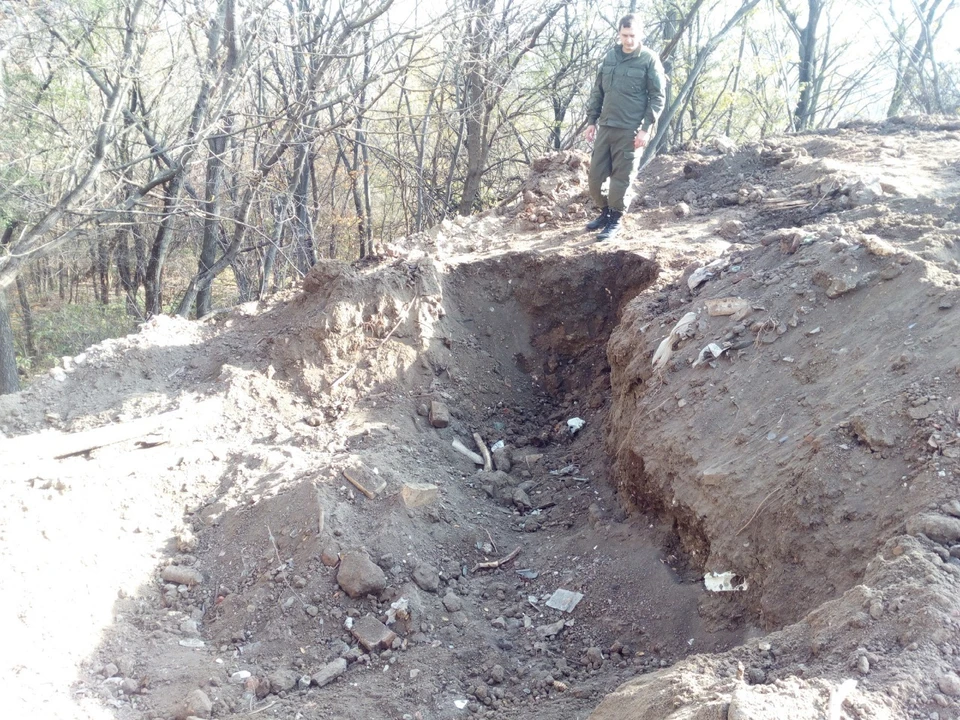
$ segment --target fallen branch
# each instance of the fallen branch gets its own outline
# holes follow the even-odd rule
[[[367,488],[356,478],[352,474],[348,468],[343,468],[342,473],[347,480],[359,491],[368,498],[372,500],[376,498],[376,494]]]
[[[473,461],[476,465],[484,465],[484,459],[476,453],[470,450],[457,439],[455,438],[452,442],[452,447],[460,453]]]
[[[489,451],[485,443],[479,433],[473,433],[474,440],[481,452],[483,460],[483,469],[487,472],[492,472],[493,468],[493,462]]]
[[[521,548],[517,547],[516,549],[506,556],[494,561],[482,562],[478,563],[472,568],[471,572],[475,572],[484,569],[496,569],[506,564],[516,558],[521,553]]]

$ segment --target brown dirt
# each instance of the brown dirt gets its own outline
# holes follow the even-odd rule
[[[478,714],[506,718],[957,718],[960,712],[958,465],[960,442],[958,327],[960,144],[955,127],[937,119],[910,119],[774,140],[724,153],[709,147],[659,159],[646,170],[626,231],[615,244],[597,245],[579,230],[587,215],[584,155],[568,152],[540,161],[514,204],[498,213],[451,222],[383,250],[393,257],[367,264],[320,263],[297,292],[195,322],[157,317],[135,335],[94,346],[18,395],[0,398],[0,551],[4,566],[1,668],[8,682],[7,717],[108,718],[459,718]],[[353,600],[337,584],[337,553],[363,551],[385,572],[385,589]],[[514,461],[510,473],[484,473],[450,446],[455,437],[473,448],[472,434],[505,442]],[[369,614],[380,619],[402,597],[394,647],[366,653],[347,628]],[[650,359],[682,316],[696,315],[660,369]],[[440,498],[422,507],[404,507],[403,484],[432,483]],[[704,588],[704,572],[733,572],[746,590],[717,594]],[[735,297],[747,301],[743,317],[710,316],[707,301]],[[329,686],[310,685],[308,678],[339,657],[348,669]],[[545,606],[558,587],[584,594],[570,614]],[[449,407],[450,427],[435,429],[425,415],[431,401]],[[203,580],[179,586],[160,579],[170,564]],[[517,549],[516,559],[495,570],[474,567]],[[344,469],[379,494],[369,500],[344,478]],[[711,341],[724,350],[718,359],[692,365]],[[690,276],[711,263],[709,278],[691,290]],[[577,416],[586,426],[572,436],[566,421]]]

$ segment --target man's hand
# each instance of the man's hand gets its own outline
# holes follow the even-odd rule
[[[649,137],[649,132],[642,130],[638,130],[634,140],[634,146],[636,150],[647,145]]]
[[[589,142],[593,142],[596,136],[597,129],[596,125],[588,125],[585,131],[585,139]]]

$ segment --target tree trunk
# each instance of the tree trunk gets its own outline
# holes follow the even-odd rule
[[[35,337],[32,310],[30,306],[26,283],[22,276],[18,274],[16,282],[20,307],[24,325],[25,343],[27,355],[31,360],[38,357],[35,341]]]
[[[208,142],[209,154],[206,166],[203,231],[202,245],[197,271],[201,273],[208,271],[215,261],[221,229],[221,190],[224,167],[224,157],[227,141],[227,136],[230,131],[229,118],[225,123],[224,131],[211,137]],[[196,303],[196,317],[200,319],[212,311],[212,297],[211,286],[209,283],[199,288]]]
[[[6,394],[18,392],[20,388],[16,360],[16,353],[12,328],[10,322],[6,300],[4,291],[0,290],[0,394]]]

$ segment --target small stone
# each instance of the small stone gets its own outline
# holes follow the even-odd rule
[[[323,687],[329,684],[339,677],[344,674],[347,668],[347,660],[343,658],[339,658],[322,667],[319,671],[312,676],[312,682],[319,687]]]
[[[865,655],[861,655],[857,662],[857,668],[859,672],[863,675],[869,674],[870,670],[870,664],[869,660]]]
[[[495,469],[502,472],[509,473],[512,468],[512,461],[510,451],[505,447],[499,447],[491,452],[492,457]]]
[[[938,687],[943,694],[950,697],[956,697],[960,696],[960,677],[954,672],[948,672],[941,675],[938,680]]]
[[[289,669],[282,669],[273,672],[268,675],[268,679],[270,684],[271,692],[275,693],[292,690],[296,685],[299,678],[299,674]]]
[[[592,668],[597,668],[601,667],[604,661],[601,649],[598,647],[592,647],[587,650],[582,659],[581,663],[586,666]]]
[[[194,637],[199,636],[199,627],[197,621],[192,619],[185,619],[179,624],[179,631],[185,635]]]
[[[137,680],[130,678],[124,678],[120,685],[120,689],[123,691],[125,695],[131,695],[139,693],[140,689],[140,684]]]
[[[416,678],[420,676],[421,670],[415,668],[410,670],[409,675],[410,679],[413,680],[418,679]]]
[[[462,610],[462,602],[460,598],[452,592],[449,592],[442,598],[442,602],[447,611],[453,613]]]
[[[415,482],[404,482],[401,491],[401,497],[404,503],[407,508],[414,508],[424,506],[435,502],[438,498],[438,487],[432,484]]]
[[[941,506],[941,510],[945,513],[951,516],[960,518],[960,501],[954,499],[945,503]]]
[[[386,577],[382,569],[373,562],[365,552],[351,552],[343,555],[337,575],[337,582],[352,599],[378,593],[386,587]]]
[[[251,671],[242,670],[232,673],[230,677],[230,683],[240,685],[244,684],[247,679],[251,677]]]
[[[437,569],[428,563],[420,563],[413,573],[413,581],[422,589],[429,592],[437,592],[439,585],[439,574]]]
[[[328,567],[335,567],[340,561],[340,553],[341,549],[339,544],[331,541],[323,546],[321,553],[321,562]]]
[[[949,517],[933,514],[925,514],[909,518],[906,524],[906,529],[909,534],[914,535],[923,534],[935,542],[939,543],[952,544],[960,540],[960,518]]]
[[[169,565],[162,570],[161,574],[161,578],[166,582],[182,585],[193,586],[203,582],[203,577],[201,573],[194,568],[175,565]]]
[[[489,675],[490,682],[494,684],[500,684],[504,682],[505,678],[505,670],[502,665],[496,664],[491,669]]]
[[[437,401],[431,401],[429,411],[429,421],[432,426],[436,428],[445,428],[449,426],[450,422],[450,412],[446,405]]]
[[[316,606],[311,604],[305,606],[304,610],[308,616],[313,617],[317,617],[319,613],[319,608]]]
[[[184,702],[182,711],[180,717],[186,717],[193,716],[203,718],[209,718],[212,712],[213,704],[207,695],[201,689],[195,689],[189,694]]]
[[[691,212],[690,206],[685,202],[678,202],[673,209],[674,214],[679,218],[683,218],[689,216]]]
[[[363,647],[369,652],[379,649],[386,649],[390,647],[393,641],[398,635],[374,617],[368,615],[356,621],[351,630],[352,634]]]
[[[106,678],[110,678],[115,676],[119,673],[119,669],[116,664],[111,663],[107,663],[102,670],[101,674]]]
[[[832,278],[826,289],[826,294],[828,298],[835,299],[856,290],[858,286],[858,278],[847,275],[842,276]]]

